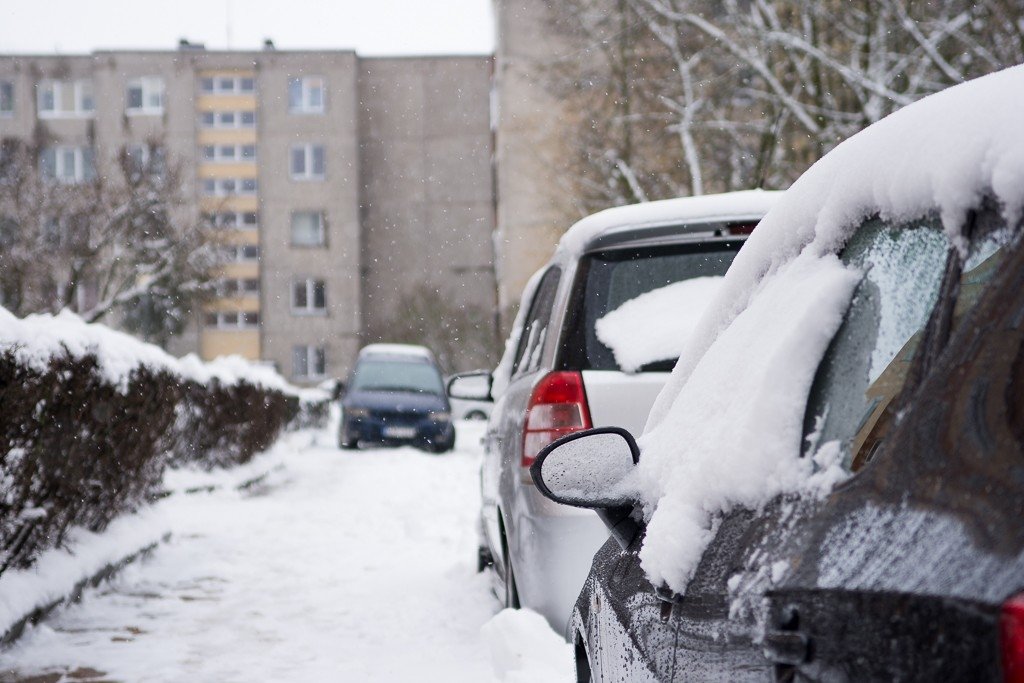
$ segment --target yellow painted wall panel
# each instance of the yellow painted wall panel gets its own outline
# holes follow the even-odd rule
[[[234,211],[238,212],[253,211],[259,211],[259,200],[257,196],[251,195],[247,196],[217,197],[202,197],[200,201],[200,208],[203,213],[214,213],[220,211]]]
[[[198,131],[197,140],[199,145],[224,144],[254,144],[258,141],[255,128],[225,128],[221,129],[213,128],[203,128]]]
[[[227,278],[259,278],[259,263],[230,263],[222,266],[217,269],[217,276]]]
[[[213,300],[204,305],[204,310],[209,312],[224,311],[234,311],[259,312],[260,308],[258,295],[253,294],[244,296],[228,297]]]
[[[257,164],[253,161],[248,162],[222,163],[202,163],[199,167],[198,174],[200,178],[256,178],[258,173]]]
[[[196,104],[197,111],[251,111],[256,109],[256,97],[251,94],[205,94],[197,97]]]
[[[260,356],[260,340],[258,330],[224,330],[207,328],[202,330],[200,342],[200,352],[203,360],[211,360],[219,356],[235,354],[240,355],[250,360],[258,360]]]

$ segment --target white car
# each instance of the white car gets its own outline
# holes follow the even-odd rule
[[[555,504],[537,492],[528,469],[541,449],[555,439],[574,431],[615,424],[639,433],[685,342],[747,234],[773,204],[779,193],[748,191],[719,195],[669,200],[606,210],[578,222],[564,235],[549,263],[533,277],[522,298],[519,314],[503,358],[492,378],[476,373],[453,377],[448,393],[455,398],[487,398],[488,392],[496,401],[488,425],[481,476],[481,568],[492,564],[507,607],[528,607],[542,614],[556,630],[563,633],[595,552],[607,538],[607,530],[593,512]]]

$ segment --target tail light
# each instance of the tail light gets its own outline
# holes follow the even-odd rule
[[[1000,623],[1000,632],[1002,659],[1004,679],[1005,683],[1024,683],[1024,592],[1013,597],[1003,605]]]
[[[529,469],[542,447],[567,434],[590,428],[592,425],[581,372],[557,371],[548,374],[537,384],[532,393],[527,409],[523,439],[521,466]]]

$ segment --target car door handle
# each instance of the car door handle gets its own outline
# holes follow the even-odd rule
[[[765,657],[777,664],[796,665],[809,661],[811,652],[811,640],[805,634],[794,631],[774,631],[766,633],[763,644],[763,649]]]

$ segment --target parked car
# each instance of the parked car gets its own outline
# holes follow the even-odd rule
[[[754,191],[672,200],[606,210],[578,222],[562,238],[552,258],[527,287],[506,353],[493,378],[477,373],[453,379],[449,394],[477,399],[492,393],[497,400],[488,424],[481,475],[482,497],[480,567],[494,566],[499,593],[510,607],[526,606],[540,613],[558,630],[563,632],[593,555],[608,535],[594,514],[551,503],[536,492],[528,469],[542,448],[563,434],[616,422],[639,431],[657,394],[661,389],[690,330],[689,325],[708,302],[746,236],[775,200],[777,193]]]
[[[454,447],[455,436],[450,407],[439,370],[431,351],[421,346],[398,344],[371,344],[362,349],[348,381],[344,386],[341,402],[342,412],[338,441],[340,448],[351,449],[363,445],[411,445],[438,453],[449,451]]]
[[[531,470],[538,488],[553,501],[596,509],[613,535],[597,554],[575,608],[571,627],[579,681],[600,680],[1024,680],[1024,248],[1021,243],[1024,196],[1024,140],[1017,112],[1024,97],[1024,68],[1017,67],[949,89],[903,109],[844,142],[803,175],[767,215],[740,252],[722,286],[723,296],[708,310],[654,408],[639,447],[624,429],[575,434],[544,449]]]
[[[463,398],[449,395],[449,401],[451,405],[453,419],[486,421],[489,417],[494,403],[488,398],[480,399]],[[477,371],[469,373],[460,373],[460,376],[474,375],[488,375],[487,371]],[[449,386],[454,376],[446,378],[446,387]]]

